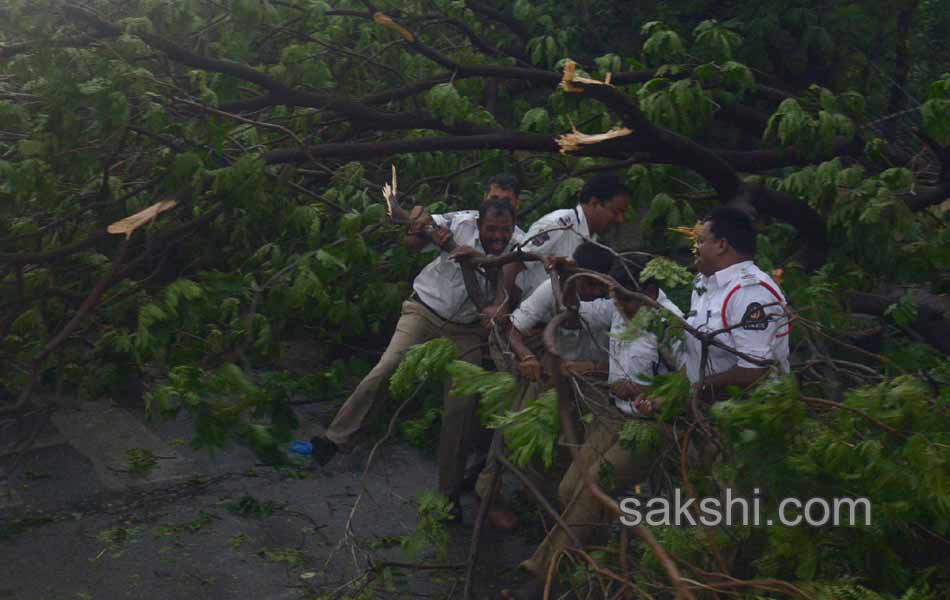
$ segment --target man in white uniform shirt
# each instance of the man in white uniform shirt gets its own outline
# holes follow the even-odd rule
[[[687,315],[687,323],[703,332],[730,329],[715,337],[719,341],[757,360],[770,361],[775,370],[785,373],[789,371],[789,334],[791,326],[785,306],[786,300],[778,284],[752,262],[756,247],[756,235],[751,217],[739,209],[728,207],[715,209],[702,225],[695,242],[696,262],[699,273],[694,282],[690,311]],[[748,387],[766,375],[770,367],[751,362],[710,344],[703,386],[706,393],[730,386]],[[695,336],[686,335],[687,373],[694,385],[699,383],[702,344]]]
[[[537,329],[547,324],[555,315],[555,300],[550,278],[543,282],[522,302],[511,316],[509,339],[511,350],[518,362],[518,368],[526,381],[521,384],[531,386],[528,398],[534,399],[541,388],[531,384],[540,383],[542,375],[541,362],[525,343],[524,338],[530,335],[536,340],[540,340]],[[559,329],[555,340],[558,351],[567,369],[579,375],[598,370],[606,371],[608,340],[606,328],[601,331],[588,330],[578,323],[574,329],[563,327]],[[590,242],[584,242],[573,252],[573,261],[578,267],[606,274],[610,269],[614,256],[608,249]],[[488,522],[494,529],[513,530],[518,522],[513,512],[503,507],[506,503],[499,492],[488,515]],[[606,296],[609,291],[606,285],[586,279],[580,279],[575,289],[581,300],[588,301]],[[490,465],[481,470],[477,480],[475,490],[480,500],[487,496],[493,471]]]
[[[613,406],[591,407],[594,417],[577,458],[571,465],[559,484],[559,496],[563,510],[561,517],[581,544],[586,543],[597,530],[609,526],[612,516],[603,505],[587,489],[583,468],[597,480],[604,464],[612,467],[614,488],[620,490],[646,479],[660,451],[658,447],[648,452],[633,454],[617,441],[626,416],[636,416],[631,401],[649,391],[649,378],[668,371],[661,359],[657,335],[645,331],[633,339],[619,339],[629,323],[643,307],[636,298],[629,298],[615,291],[614,298],[579,303],[579,314],[593,330],[611,330],[609,380]],[[551,560],[574,543],[568,533],[556,523],[531,557],[519,566],[529,574],[529,579],[519,590],[504,590],[501,597],[534,600],[541,597]],[[653,298],[676,316],[682,316],[682,312],[653,281],[640,282],[641,292]],[[639,269],[629,263],[626,270],[618,262],[609,274],[623,287],[633,290],[638,287],[629,274],[636,276]]]
[[[599,174],[590,178],[581,190],[579,204],[573,208],[557,210],[546,215],[534,223],[526,234],[525,251],[547,257],[571,257],[579,245],[587,240],[596,240],[596,236],[607,232],[612,223],[621,223],[630,200],[629,192],[621,178],[613,174]],[[516,280],[520,289],[520,298],[527,298],[547,277],[544,264],[536,262],[512,263],[504,266],[502,281],[493,306],[483,309],[484,324],[490,326],[491,321],[507,314]]]
[[[432,234],[432,242],[441,249],[451,238],[458,247],[450,254],[443,252],[425,267],[413,281],[413,295],[403,303],[401,316],[388,346],[378,363],[357,387],[341,408],[324,434],[311,439],[318,462],[325,463],[338,451],[350,451],[366,428],[372,410],[386,393],[389,379],[410,347],[441,337],[448,337],[455,342],[460,359],[481,365],[484,332],[479,325],[479,315],[466,290],[458,259],[481,254],[499,255],[509,251],[519,240],[513,237],[515,213],[509,200],[491,197],[484,201],[478,214],[462,213],[431,216],[437,227]],[[451,498],[457,497],[462,481],[465,462],[477,422],[475,398],[453,398],[447,396],[444,403],[439,451],[439,490]],[[413,223],[409,236],[416,236],[424,223]]]
[[[512,350],[519,362],[519,370],[528,381],[537,382],[541,379],[540,361],[524,342],[524,338],[538,328],[546,325],[555,315],[555,300],[549,276],[519,305],[510,318],[512,327],[509,336]],[[586,372],[592,370],[599,364],[606,365],[608,342],[607,329],[589,331],[578,323],[576,328],[560,327],[555,340],[558,353],[563,360]],[[605,274],[609,272],[614,256],[609,250],[591,242],[583,242],[574,252],[572,258],[577,267]],[[582,301],[591,301],[606,296],[609,291],[606,285],[583,277],[576,282],[576,292]],[[581,367],[585,362],[590,368]]]

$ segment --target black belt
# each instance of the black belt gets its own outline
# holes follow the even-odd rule
[[[442,320],[455,325],[462,326],[469,326],[476,325],[481,322],[477,319],[468,323],[464,323],[445,318],[434,309],[424,302],[414,290],[410,296],[409,299],[418,303],[430,312]]]

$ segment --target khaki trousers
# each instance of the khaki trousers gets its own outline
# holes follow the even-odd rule
[[[639,455],[634,455],[618,443],[618,436],[624,421],[619,411],[614,410],[611,416],[598,416],[592,425],[578,456],[578,460],[574,460],[559,484],[559,495],[563,510],[561,517],[581,544],[586,544],[598,529],[609,525],[612,516],[606,507],[591,495],[586,487],[582,467],[586,467],[596,482],[602,465],[606,463],[613,465],[615,474],[615,489],[604,490],[609,494],[645,480],[648,476],[652,465],[659,453],[659,448]],[[563,550],[573,545],[570,537],[560,525],[555,524],[530,559],[521,563],[521,567],[540,578],[546,576],[551,561]]]
[[[343,448],[351,448],[369,424],[369,416],[388,396],[388,382],[410,347],[441,337],[450,338],[455,344],[461,360],[480,365],[485,335],[479,324],[461,325],[446,321],[414,299],[403,302],[401,315],[389,344],[378,363],[361,382],[339,410],[325,434],[328,439]],[[476,414],[477,397],[455,398],[448,395],[448,382],[444,393],[442,423],[439,446],[439,491],[450,496],[457,495],[463,479],[465,463],[476,430],[479,425]]]

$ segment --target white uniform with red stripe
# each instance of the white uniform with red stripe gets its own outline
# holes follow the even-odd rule
[[[785,297],[774,280],[751,261],[744,261],[721,270],[710,276],[698,275],[694,283],[690,310],[686,317],[688,323],[701,331],[713,331],[733,327],[730,331],[718,335],[716,339],[750,356],[774,361],[779,371],[788,372],[789,341],[790,324],[785,308]],[[758,368],[762,366],[742,359],[723,349],[710,346],[705,376],[720,374],[735,367]],[[691,382],[698,382],[701,360],[701,342],[687,333],[687,373]]]

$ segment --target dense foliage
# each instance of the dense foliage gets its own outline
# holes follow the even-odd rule
[[[548,210],[572,205],[586,175],[607,168],[624,173],[634,197],[626,228],[611,238],[617,248],[644,250],[684,261],[690,242],[670,228],[692,226],[700,214],[721,202],[741,201],[757,209],[761,225],[758,264],[784,273],[783,286],[799,317],[792,337],[801,383],[779,382],[713,411],[728,456],[711,481],[769,488],[770,497],[845,494],[871,496],[878,516],[872,529],[778,528],[724,534],[717,544],[738,577],[784,579],[829,598],[938,597],[948,593],[949,467],[950,327],[939,295],[948,293],[950,161],[950,7],[945,0],[849,3],[705,2],[489,2],[450,0],[380,4],[315,0],[88,0],[7,0],[0,13],[0,415],[47,407],[44,392],[88,398],[126,395],[141,380],[153,412],[191,412],[198,446],[216,447],[238,437],[273,457],[293,426],[289,398],[339,399],[370,365],[358,348],[382,346],[416,269],[428,259],[403,250],[377,199],[392,163],[400,170],[400,190],[432,211],[476,206],[487,176],[510,170],[522,178],[522,226]],[[724,568],[699,530],[659,530],[656,537],[669,551],[706,570]],[[552,452],[538,440],[556,430],[549,397],[526,416],[496,415],[500,422],[533,432],[523,455]],[[304,379],[276,371],[285,340],[315,339],[321,351]],[[560,154],[557,134],[602,133],[621,125],[634,133]],[[125,237],[105,228],[162,200],[176,201]],[[571,93],[558,86],[568,57],[583,75],[612,82]],[[641,584],[665,577],[646,548]],[[656,441],[631,425],[623,440],[632,447]],[[405,395],[419,386],[407,374],[398,384]],[[438,378],[436,371],[417,361],[410,366]]]

